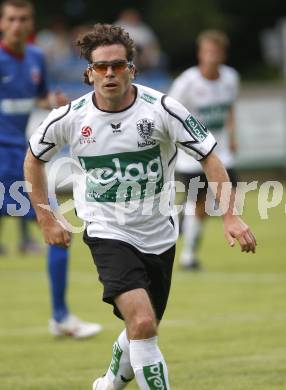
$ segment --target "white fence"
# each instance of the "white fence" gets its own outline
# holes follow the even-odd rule
[[[245,97],[240,99],[237,105],[236,116],[238,144],[237,163],[238,167],[256,168],[279,167],[286,167],[286,100],[283,96],[269,97],[265,96]]]

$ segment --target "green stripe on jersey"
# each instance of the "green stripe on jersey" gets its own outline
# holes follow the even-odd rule
[[[159,144],[153,148],[132,152],[128,152],[90,157],[78,156],[79,160],[82,166],[88,173],[86,180],[86,201],[91,202],[102,202],[129,201],[132,194],[132,199],[142,199],[149,196],[150,186],[147,186],[148,183],[152,183],[152,195],[161,192],[163,185],[163,170]],[[132,186],[133,182],[136,193],[132,192]]]
[[[200,107],[198,110],[198,114],[200,119],[204,122],[209,130],[214,131],[219,131],[223,129],[224,128],[231,105],[230,104],[222,103],[224,104],[219,104],[207,106]]]

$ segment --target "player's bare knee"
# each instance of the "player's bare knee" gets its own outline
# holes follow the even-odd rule
[[[129,337],[132,339],[146,339],[155,336],[157,331],[157,323],[155,317],[152,315],[147,314],[143,315],[139,315],[135,316],[135,317],[130,325],[129,330]]]

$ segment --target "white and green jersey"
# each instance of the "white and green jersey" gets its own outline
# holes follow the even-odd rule
[[[178,232],[176,217],[170,219],[170,215],[162,205],[166,204],[172,208],[174,191],[166,190],[169,182],[173,179],[178,146],[197,160],[201,160],[209,154],[216,144],[215,139],[201,123],[195,119],[189,111],[173,99],[154,90],[135,84],[136,97],[132,105],[121,111],[115,112],[100,110],[97,106],[92,92],[74,101],[69,105],[53,110],[32,136],[30,140],[30,147],[34,156],[44,161],[49,161],[52,157],[63,145],[69,144],[73,165],[78,177],[73,184],[74,199],[77,215],[86,222],[88,236],[122,240],[128,242],[143,252],[159,254],[170,248],[176,241]],[[124,214],[124,218],[119,217],[121,211],[128,207],[129,212]],[[169,199],[165,196],[172,194]]]
[[[198,67],[192,67],[183,72],[174,82],[168,94],[183,104],[186,108],[194,113],[207,127],[215,136],[217,144],[216,152],[224,164],[228,168],[233,167],[234,157],[229,147],[228,132],[225,125],[228,117],[230,108],[233,106],[238,94],[239,80],[238,73],[232,68],[222,64],[219,69],[219,78],[215,80],[209,80],[203,77]],[[201,166],[184,154],[179,152],[178,156],[176,169],[180,172],[189,173],[201,171]]]

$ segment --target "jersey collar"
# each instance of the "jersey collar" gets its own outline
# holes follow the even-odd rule
[[[132,85],[135,90],[135,94],[134,99],[130,105],[121,110],[117,111],[112,111],[100,109],[97,104],[95,96],[95,94],[93,91],[92,97],[92,101],[95,107],[100,111],[108,113],[114,113],[114,114],[123,112],[129,109],[134,105],[137,100],[138,93],[138,89],[133,83]]]
[[[20,54],[14,52],[2,41],[0,41],[0,48],[1,48],[7,53],[15,58],[19,60],[23,60],[24,56],[25,56],[24,52]]]

